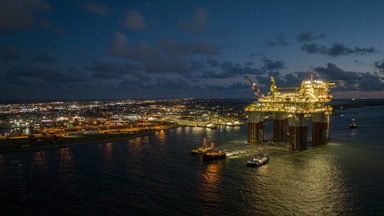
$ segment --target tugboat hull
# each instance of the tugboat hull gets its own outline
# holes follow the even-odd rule
[[[222,159],[226,158],[226,154],[224,153],[220,154],[203,154],[202,159],[207,161],[208,160]]]

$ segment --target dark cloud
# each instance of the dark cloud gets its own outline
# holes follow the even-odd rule
[[[201,87],[210,91],[225,93],[231,93],[246,92],[250,91],[247,89],[249,88],[247,84],[242,82],[236,82],[229,85],[208,85]]]
[[[214,55],[218,54],[221,49],[221,47],[216,44],[210,42],[204,41],[181,42],[180,42],[172,40],[159,40],[157,43],[159,47],[165,54],[170,55],[178,55],[176,56],[183,55]]]
[[[31,59],[34,61],[48,63],[54,63],[56,60],[52,57],[49,56],[45,54],[39,54],[35,56]]]
[[[146,22],[145,18],[139,11],[134,9],[135,10],[130,10],[126,12],[124,17],[122,21],[122,25],[127,28],[132,30],[141,31],[145,29],[146,27]]]
[[[274,61],[264,56],[261,56],[261,59],[263,63],[262,69],[266,71],[270,71],[282,69],[286,68],[285,63],[284,61],[280,60]]]
[[[265,40],[265,44],[269,47],[281,46],[285,46],[289,44],[289,43],[285,38],[284,34],[281,33],[279,34],[273,38],[272,39],[270,38]]]
[[[294,73],[290,73],[283,76],[283,80],[285,81],[284,86],[285,87],[300,87],[301,84],[303,80],[308,80],[310,76],[308,75],[311,73],[307,72],[296,72]]]
[[[315,53],[326,53],[327,48],[325,47],[321,47],[316,44],[312,43],[308,44],[305,44],[301,46],[301,50],[306,52],[310,54]]]
[[[382,73],[384,73],[384,59],[379,61],[374,62],[374,64],[375,68],[376,68]]]
[[[315,53],[327,55],[333,57],[339,56],[342,55],[348,55],[352,54],[361,55],[378,52],[373,48],[362,48],[356,47],[352,49],[341,43],[333,43],[332,46],[328,47],[324,46],[320,46],[316,44],[312,43],[308,44],[304,44],[301,46],[301,50],[310,54]]]
[[[212,32],[212,36],[215,37],[223,37],[233,35],[235,32],[235,30],[231,29],[225,29],[221,31],[216,31]]]
[[[173,91],[178,90],[182,90],[186,91],[188,90],[192,90],[190,85],[189,82],[184,79],[179,79],[181,78],[175,79],[170,79],[162,77],[163,78],[158,78],[155,85],[158,89],[165,90],[169,90]]]
[[[111,11],[111,10],[108,6],[98,3],[90,3],[92,2],[81,5],[81,9],[82,8],[89,12],[100,15],[104,16],[110,13]]]
[[[269,74],[274,77],[277,88],[290,88],[294,87],[299,88],[303,80],[310,80],[310,75],[314,75],[314,79],[320,79],[324,81],[342,81],[333,91],[380,91],[384,90],[384,83],[381,78],[377,73],[345,71],[338,67],[334,64],[328,62],[327,67],[315,67],[313,72],[294,72],[286,74],[280,74],[277,72]],[[271,82],[269,76],[259,75],[256,78],[258,84],[258,88],[265,94],[270,91]]]
[[[44,0],[22,0],[20,1],[27,5],[31,7],[34,10],[50,10],[51,8],[51,4]],[[17,2],[21,0],[12,0],[12,2]]]
[[[64,29],[48,20],[45,19],[41,21],[41,25],[46,28],[49,29],[50,29],[58,33],[62,34],[64,33]]]
[[[141,65],[143,70],[147,73],[175,73],[182,74],[185,76],[190,76],[190,74],[198,72],[205,67],[206,63],[200,60],[203,57],[211,57],[218,54],[221,50],[220,46],[216,44],[204,41],[180,42],[172,40],[159,40],[152,44],[144,41],[128,46],[128,41],[125,35],[117,32],[115,35],[114,40],[108,50],[109,54],[116,57],[122,57],[139,65]]]
[[[43,0],[2,0],[0,3],[0,31],[5,31],[19,29],[23,29],[31,27],[34,25],[36,18],[36,12],[41,11],[46,11],[52,9],[49,3]]]
[[[206,28],[208,21],[209,14],[207,10],[203,8],[199,8],[201,9],[196,10],[193,15],[191,19],[188,21],[181,21],[179,25],[180,29],[184,32],[199,32],[203,31]]]
[[[130,74],[135,76],[141,80],[148,80],[148,77],[139,65],[131,63],[126,63],[122,64],[117,62],[106,62],[98,60],[94,60],[89,64],[85,65],[84,70],[92,72],[92,78],[99,79],[109,80],[110,79],[123,79],[123,76]]]
[[[5,59],[11,60],[16,59],[22,59],[22,56],[19,50],[15,48],[7,46],[5,48],[4,46],[1,53],[1,57]]]
[[[314,36],[312,32],[304,32],[300,34],[296,38],[298,42],[308,42],[313,40],[322,39],[326,38],[326,35],[325,34],[321,34],[316,36],[315,34]]]
[[[254,74],[254,75],[263,73],[263,71],[258,68],[253,68],[248,66],[244,66],[239,64],[237,64],[230,62],[223,62],[221,65],[222,72],[223,71],[230,72],[230,73],[238,75],[250,74]]]
[[[199,77],[207,79],[211,78],[220,79],[224,79],[242,76],[245,75],[250,75],[248,76],[257,75],[255,76],[263,75],[267,73],[273,75],[279,75],[280,73],[275,70],[286,69],[284,61],[280,60],[274,61],[264,56],[260,56],[263,63],[262,67],[254,67],[254,62],[248,62],[243,65],[236,63],[226,61],[221,63],[221,64],[217,61],[208,64],[208,68]]]
[[[246,65],[242,65],[226,61],[222,63],[218,66],[213,67],[215,68],[210,68],[208,69],[202,74],[199,77],[207,79],[213,79],[211,78],[218,79],[223,79],[237,77],[240,75],[248,75],[252,74],[253,75],[261,74],[265,73],[260,69],[258,68],[254,68]]]
[[[96,80],[90,80],[90,76],[86,73],[74,67],[72,67],[62,70],[55,68],[40,68],[23,67],[10,70],[4,74],[0,74],[0,91],[3,93],[0,98],[27,99],[53,99],[57,100],[66,99],[92,99],[109,98],[113,99],[124,98],[128,98],[123,94],[127,94],[126,90],[124,93],[116,91],[115,85],[107,82],[99,82]]]
[[[128,42],[127,38],[124,34],[119,32],[115,32],[113,41],[107,51],[110,55],[118,57],[129,57]]]
[[[208,58],[206,61],[209,67],[216,68],[219,66],[220,66],[220,62],[216,59],[212,58]]]
[[[16,92],[19,90],[28,89],[27,92],[21,92],[19,96],[41,91],[41,95],[45,96],[51,94],[50,89],[61,89],[68,88],[72,85],[78,83],[83,83],[88,81],[89,77],[87,74],[83,73],[75,68],[70,68],[63,70],[55,68],[51,68],[21,67],[17,67],[9,70],[5,72],[0,80],[1,88],[5,90],[12,90]],[[34,91],[30,91],[31,88]]]
[[[121,78],[121,72],[122,66],[120,63],[114,62],[109,63],[97,60],[95,60],[90,63],[92,64],[85,65],[84,69],[93,73],[93,77],[95,78],[106,79],[117,79]]]
[[[25,67],[21,67],[23,68],[18,68],[14,70],[14,75],[15,75],[19,77],[30,78],[43,80],[44,82],[58,84],[63,83],[61,84],[67,83],[80,82],[89,80],[89,77],[83,76],[82,75],[76,68],[69,68],[67,71],[63,72],[62,70],[55,68],[39,68]]]
[[[345,71],[341,69],[334,64],[328,62],[327,67],[316,67],[315,70],[319,77],[325,80],[337,80],[342,81],[342,85],[335,90],[339,90],[366,91],[375,91],[384,90],[384,84],[381,80],[379,75],[376,73],[363,72],[359,72]]]

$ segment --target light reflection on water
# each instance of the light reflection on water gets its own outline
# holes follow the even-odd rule
[[[304,155],[298,152],[297,157],[292,157],[284,167],[276,167],[279,169],[274,171],[273,180],[279,183],[275,194],[280,198],[279,202],[285,202],[278,205],[276,205],[285,207],[279,211],[284,212],[284,208],[288,208],[291,213],[297,212],[301,215],[312,215],[321,212],[325,214],[336,214],[338,209],[345,209],[344,204],[344,195],[345,190],[342,181],[343,177],[341,171],[336,167],[334,161],[326,155]],[[303,205],[308,205],[308,208],[297,208]],[[334,204],[338,204],[337,208],[335,208]]]
[[[46,158],[47,156],[47,152],[41,151],[36,151],[38,152],[33,152],[32,157],[32,161],[31,172],[34,173],[39,173],[40,177],[44,179],[48,178],[49,174],[49,163],[48,163]]]
[[[219,197],[217,193],[220,182],[220,162],[216,162],[218,163],[211,163],[207,165],[206,166],[205,170],[201,170],[198,175],[199,179],[198,188],[199,194],[204,201],[207,202],[217,202]]]

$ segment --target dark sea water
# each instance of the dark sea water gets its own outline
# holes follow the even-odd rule
[[[77,146],[67,148],[8,153],[0,153],[0,215],[202,215],[384,215],[384,105],[348,109],[352,113],[342,116],[332,117],[330,135],[333,141],[326,145],[310,147],[305,151],[297,152],[288,152],[278,147],[265,145],[264,152],[270,156],[270,163],[261,167],[248,167],[244,164],[257,152],[257,146],[246,144],[246,127],[210,129],[183,127],[154,133],[150,135],[129,140]],[[239,155],[219,161],[203,162],[199,156],[190,156],[190,151],[201,144],[204,137],[210,142],[214,142],[216,147],[230,151],[243,151]],[[358,129],[348,129],[352,118],[356,118]],[[267,123],[265,138],[271,138],[271,122]]]

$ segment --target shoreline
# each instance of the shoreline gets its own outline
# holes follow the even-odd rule
[[[106,133],[106,132],[98,134],[85,134],[77,137],[59,136],[52,135],[35,138],[28,137],[28,136],[20,138],[6,138],[0,139],[0,153],[28,151],[40,150],[54,148],[64,148],[74,146],[84,145],[89,144],[98,144],[98,143],[132,139],[138,137],[145,136],[158,131],[171,129],[179,127],[181,125],[174,125],[172,126],[164,126],[156,128],[145,128],[133,131],[123,131],[119,133]]]

